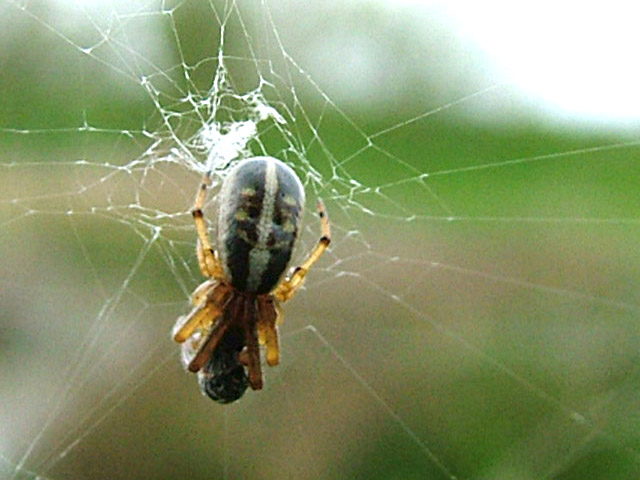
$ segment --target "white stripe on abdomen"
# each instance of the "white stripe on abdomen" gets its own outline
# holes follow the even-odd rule
[[[254,291],[261,285],[263,275],[267,268],[271,257],[271,253],[267,248],[267,242],[272,231],[273,216],[278,188],[278,180],[276,170],[277,166],[275,162],[267,162],[265,176],[265,190],[264,194],[257,226],[257,234],[258,238],[255,246],[249,253],[249,270],[247,282],[247,290]]]

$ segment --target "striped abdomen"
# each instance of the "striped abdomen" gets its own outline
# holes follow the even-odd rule
[[[279,160],[269,157],[255,157],[241,162],[233,168],[223,183],[219,196],[218,237],[218,250],[227,278],[233,287],[240,291],[261,294],[270,292],[279,282],[289,263],[297,235],[305,199],[302,184],[294,172]]]

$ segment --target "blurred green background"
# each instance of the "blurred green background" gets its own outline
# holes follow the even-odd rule
[[[0,3],[0,281],[0,477],[23,479],[139,478],[348,479],[630,479],[640,477],[639,256],[638,136],[632,120],[566,113],[523,90],[494,65],[491,55],[459,31],[454,17],[444,6],[374,2],[146,2],[6,2]],[[195,233],[189,212],[200,176],[177,150],[181,141],[199,161],[206,156],[192,139],[206,121],[206,98],[220,100],[217,122],[243,121],[252,111],[236,96],[259,88],[261,95],[288,121],[284,126],[267,118],[248,149],[286,159],[304,179],[310,199],[320,195],[327,204],[335,236],[331,250],[311,273],[305,290],[286,306],[282,333],[283,364],[266,370],[266,389],[227,407],[200,396],[194,377],[183,372],[168,333],[176,317],[188,311],[188,294],[202,281],[195,260]],[[307,212],[298,260],[319,236],[319,223]],[[229,87],[209,97],[221,50]],[[215,191],[206,213],[214,217]]]

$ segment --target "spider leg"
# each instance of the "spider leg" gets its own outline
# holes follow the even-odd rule
[[[246,347],[246,360],[250,385],[253,390],[257,390],[262,389],[263,383],[260,356],[260,352],[257,338],[255,328],[251,328],[249,325],[245,325]]]
[[[259,322],[257,328],[258,342],[261,347],[265,345],[266,345],[266,328],[263,328],[263,327]]]
[[[281,309],[276,301],[270,296],[259,298],[258,309],[258,331],[260,344],[266,345],[266,361],[269,366],[273,366],[279,364],[279,343],[278,330],[276,324],[281,320],[282,316]]]
[[[228,315],[222,315],[218,320],[210,331],[207,337],[200,346],[197,352],[191,361],[188,366],[188,370],[192,372],[198,372],[207,362],[211,356],[229,327],[232,320]]]
[[[309,270],[312,266],[322,255],[328,247],[331,241],[330,225],[324,204],[321,199],[318,202],[318,211],[322,224],[322,234],[321,238],[302,264],[296,268],[291,276],[280,284],[273,292],[274,297],[279,301],[284,302],[292,298],[297,292],[302,285]]]
[[[197,232],[198,240],[196,252],[200,269],[204,276],[216,279],[224,279],[224,270],[212,247],[205,219],[202,210],[206,202],[208,189],[211,182],[209,175],[205,173],[202,180],[191,212],[193,216]]]
[[[251,299],[245,302],[244,309],[241,313],[243,317],[237,316],[236,319],[241,319],[241,324],[244,332],[245,342],[245,347],[238,355],[238,360],[240,364],[247,367],[250,387],[254,390],[262,389],[263,383],[260,358],[259,339],[259,334],[261,337],[259,322],[259,312],[256,307],[255,301]]]
[[[206,281],[197,288],[192,297],[192,301],[196,305],[188,315],[179,317],[172,330],[172,338],[178,343],[182,343],[192,336],[196,329],[201,328],[207,328],[221,315],[230,296],[230,288],[224,284],[211,283],[211,281]]]
[[[202,305],[206,301],[207,297],[214,289],[220,285],[218,281],[213,279],[209,279],[199,285],[193,293],[191,299],[192,305],[197,306]]]
[[[210,323],[221,314],[221,309],[212,303],[206,303],[206,304],[199,306],[193,308],[191,312],[187,315],[179,317],[172,330],[172,337],[175,342],[182,343],[192,336],[196,329],[201,328],[207,323]]]
[[[257,327],[259,312],[255,299],[248,299],[244,304],[244,309],[242,313],[242,323],[245,334],[246,356],[243,356],[247,366],[249,381],[252,390],[257,390],[262,389],[263,385],[259,344],[257,332]]]

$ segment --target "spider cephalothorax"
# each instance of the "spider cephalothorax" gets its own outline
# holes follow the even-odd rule
[[[305,197],[301,182],[292,170],[279,160],[269,157],[257,157],[238,163],[224,180],[219,196],[219,212],[217,220],[217,251],[212,248],[202,211],[210,181],[207,175],[203,180],[192,211],[198,235],[197,254],[201,273],[209,278],[197,288],[192,296],[193,309],[188,315],[178,318],[172,332],[175,341],[183,344],[182,353],[183,362],[189,371],[197,372],[203,392],[220,403],[228,403],[240,397],[249,385],[254,391],[263,387],[259,345],[266,345],[266,363],[271,366],[279,363],[278,325],[282,318],[280,304],[293,297],[302,284],[309,269],[325,251],[330,242],[329,224],[322,202],[317,205],[322,223],[322,237],[303,263],[286,278],[282,278],[288,266],[298,233]]]

